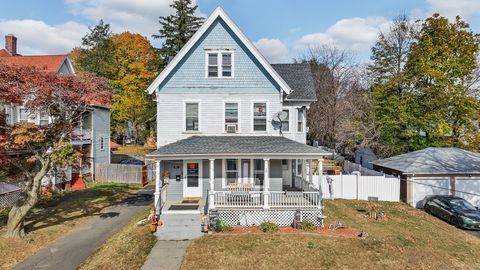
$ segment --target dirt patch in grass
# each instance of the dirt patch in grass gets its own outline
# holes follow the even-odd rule
[[[104,208],[117,204],[127,197],[129,193],[131,193],[139,189],[140,185],[103,183],[101,184],[90,184],[88,189],[83,191],[74,191],[68,192],[63,195],[54,196],[49,199],[44,199],[34,208],[30,212],[27,217],[26,228],[27,236],[23,239],[12,239],[0,237],[0,269],[9,269],[27,257],[32,255],[40,249],[69,232],[77,225],[85,222],[92,217],[99,214]],[[5,223],[0,224],[0,236],[5,232]]]
[[[361,231],[357,229],[353,228],[341,228],[334,230],[325,229],[329,227],[327,224],[324,228],[317,228],[313,230],[309,231],[299,230],[301,229],[296,229],[292,227],[281,227],[273,234],[314,234],[334,236],[343,237],[351,237],[349,238],[359,237]],[[259,227],[234,227],[232,231],[216,233],[216,234],[221,235],[227,235],[250,234],[264,234]]]
[[[187,250],[182,266],[183,270],[194,269],[480,269],[480,259],[478,252],[480,245],[480,240],[473,236],[421,211],[410,207],[402,203],[378,203],[378,211],[386,214],[385,220],[372,220],[364,217],[370,206],[368,202],[360,201],[334,200],[325,202],[326,223],[340,222],[354,228],[368,232],[367,239],[339,237],[331,237],[315,234],[283,234],[279,233],[263,234],[209,235],[195,240]]]
[[[112,269],[123,270],[140,269],[147,257],[156,242],[155,238],[149,231],[149,225],[137,225],[136,222],[148,216],[151,207],[149,207],[135,218],[107,241],[98,251],[87,259],[79,268],[84,270],[97,269]]]

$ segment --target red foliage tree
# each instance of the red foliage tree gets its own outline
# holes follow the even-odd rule
[[[50,116],[51,122],[45,125],[37,125],[30,123],[9,123],[5,110],[0,110],[0,166],[9,164],[19,169],[22,173],[22,198],[14,205],[9,214],[6,237],[21,237],[25,234],[23,227],[26,214],[38,201],[42,178],[55,166],[71,161],[76,155],[70,140],[71,132],[82,120],[83,115],[92,104],[105,105],[110,103],[111,95],[111,90],[106,80],[90,74],[64,75],[49,73],[31,67],[2,65],[0,61],[0,106],[16,106],[21,105],[26,108],[29,114],[36,115],[43,112]]]

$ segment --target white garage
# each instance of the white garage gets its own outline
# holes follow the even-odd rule
[[[374,169],[386,173],[399,176],[402,180],[400,193],[402,200],[417,208],[422,208],[425,197],[431,195],[449,195],[461,197],[467,200],[480,208],[480,154],[456,148],[427,148],[425,149],[379,160],[372,162]]]

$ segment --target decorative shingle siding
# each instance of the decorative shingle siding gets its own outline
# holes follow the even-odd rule
[[[217,19],[208,30],[177,66],[164,82],[159,87],[161,93],[208,93],[211,91],[215,93],[219,91],[223,93],[238,93],[241,88],[241,92],[250,93],[279,93],[279,87],[270,76],[242,43],[222,20]],[[205,73],[205,49],[227,49],[234,50],[234,78],[206,78]]]

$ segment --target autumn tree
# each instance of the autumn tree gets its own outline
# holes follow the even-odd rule
[[[139,34],[125,32],[112,36],[112,42],[115,49],[112,55],[112,59],[114,63],[113,74],[111,82],[112,87],[116,90],[113,99],[113,117],[114,130],[120,133],[126,129],[129,122],[133,128],[135,142],[141,137],[146,137],[150,125],[155,119],[155,106],[152,96],[148,95],[145,91],[154,78],[156,70],[156,65],[157,59],[154,49],[148,40]]]
[[[0,130],[0,164],[9,164],[16,167],[22,174],[22,197],[14,205],[9,213],[7,226],[6,237],[22,237],[24,233],[24,223],[27,212],[38,202],[40,189],[42,180],[52,168],[73,161],[76,155],[74,148],[70,142],[71,132],[79,123],[92,102],[103,104],[109,104],[111,91],[106,81],[91,74],[65,75],[59,75],[38,70],[32,67],[8,66],[0,64],[0,103],[9,106],[21,104],[27,109],[29,114],[34,115],[46,112],[52,119],[50,124],[38,125],[30,123],[18,123],[14,124],[1,121]],[[5,115],[3,111],[0,118],[5,120]]]
[[[160,28],[157,34],[151,35],[156,39],[160,39],[163,41],[162,46],[160,49],[160,54],[164,62],[168,63],[169,59],[175,56],[180,50],[200,27],[204,21],[203,17],[196,16],[195,14],[198,7],[197,5],[193,5],[191,0],[175,0],[170,6],[174,11],[174,13],[168,16],[163,17],[159,17]]]

